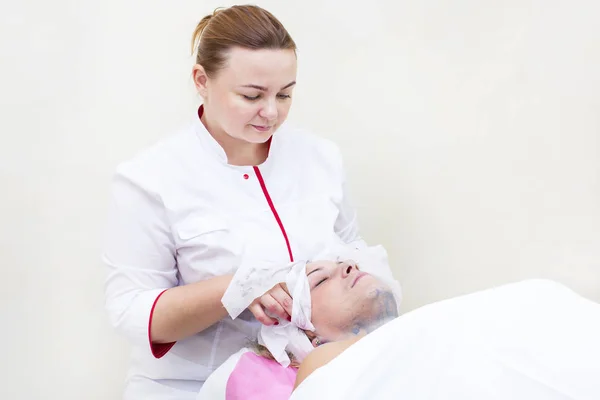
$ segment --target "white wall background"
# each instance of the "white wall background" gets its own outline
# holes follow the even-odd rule
[[[549,277],[565,283],[586,296],[600,301],[600,3],[594,0],[492,0],[418,1],[375,0],[363,3],[318,0],[292,2],[260,1],[284,22],[299,45],[299,82],[291,118],[337,141],[342,148],[366,239],[387,246],[397,275],[405,290],[405,310],[458,294],[529,277]],[[127,345],[112,333],[104,316],[102,294],[104,271],[98,259],[109,179],[117,163],[160,138],[195,111],[198,101],[191,86],[189,40],[197,20],[216,7],[229,4],[215,1],[4,1],[0,6],[0,175],[2,191],[0,246],[2,275],[0,340],[2,344],[0,399],[118,399],[127,362]]]

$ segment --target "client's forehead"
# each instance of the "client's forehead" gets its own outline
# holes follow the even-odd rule
[[[307,275],[314,271],[318,270],[319,269],[329,269],[336,268],[340,263],[336,261],[333,261],[323,260],[321,261],[316,261],[312,262],[308,265],[307,266],[306,271]]]

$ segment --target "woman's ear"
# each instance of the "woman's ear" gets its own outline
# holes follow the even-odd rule
[[[194,82],[197,92],[205,99],[208,92],[208,77],[203,67],[199,64],[195,64],[192,71]]]
[[[317,337],[317,336],[314,332],[310,331],[305,331],[305,333],[307,337],[311,342],[314,347],[318,347],[321,343],[322,344]]]

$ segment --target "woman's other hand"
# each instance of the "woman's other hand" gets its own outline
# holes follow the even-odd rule
[[[292,299],[288,292],[286,285],[283,283],[279,283],[263,295],[254,300],[252,304],[248,308],[259,322],[265,325],[270,326],[278,323],[277,319],[270,316],[278,317],[285,320],[291,321],[292,305]]]

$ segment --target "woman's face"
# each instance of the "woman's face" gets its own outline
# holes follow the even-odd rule
[[[226,134],[230,137],[252,143],[264,143],[269,140],[275,131],[286,119],[292,102],[291,97],[296,79],[297,64],[295,52],[291,50],[271,49],[252,50],[235,47],[229,51],[226,66],[210,78],[203,74],[203,69],[198,66],[194,67],[194,78],[198,91],[203,98],[207,125],[211,133]]]
[[[319,261],[308,264],[306,270],[311,290],[312,307],[311,320],[317,334],[323,341],[335,341],[351,334],[357,334],[369,328],[364,324],[376,324],[379,318],[397,317],[397,307],[389,288],[376,278],[362,271],[352,262]]]

